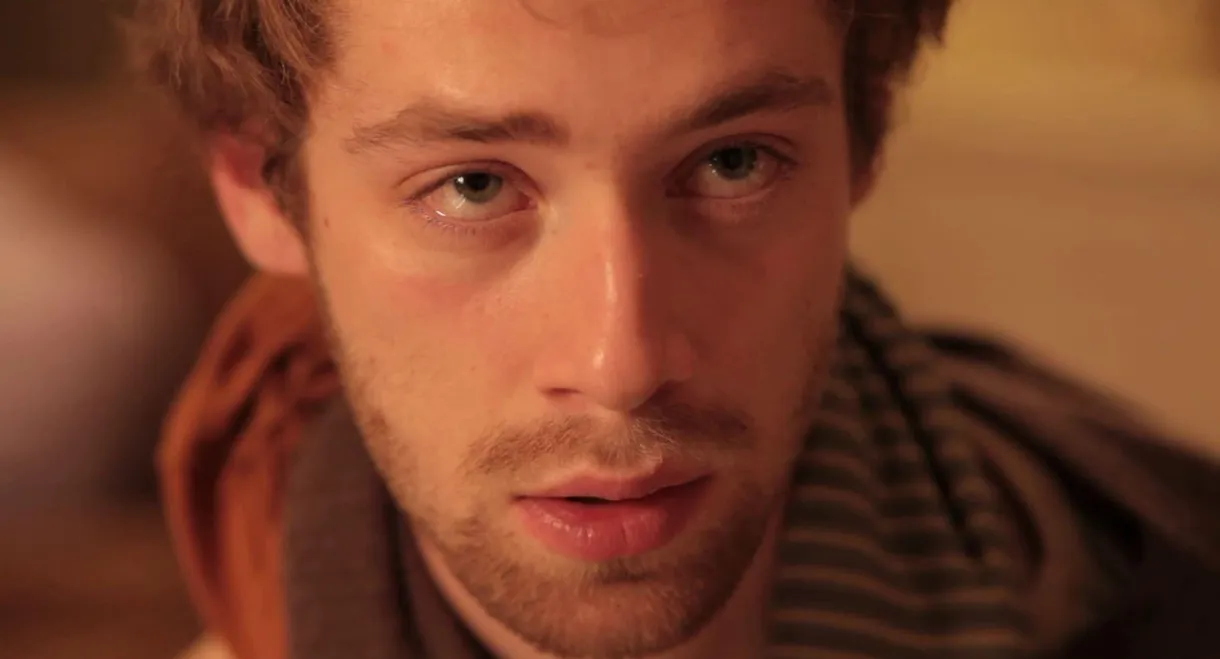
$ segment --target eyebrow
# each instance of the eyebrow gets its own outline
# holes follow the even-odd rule
[[[357,128],[344,143],[348,151],[354,153],[374,152],[404,146],[418,146],[441,142],[467,142],[485,144],[512,142],[560,146],[569,142],[570,132],[562,121],[543,111],[516,111],[501,115],[489,115],[448,105],[436,99],[423,99],[406,107],[387,120]],[[706,100],[672,119],[666,132],[677,134],[707,129],[754,114],[767,111],[779,112],[831,104],[835,96],[830,85],[823,77],[802,77],[783,70],[769,69],[724,85]]]

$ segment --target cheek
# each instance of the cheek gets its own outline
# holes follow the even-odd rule
[[[379,445],[388,470],[403,471],[416,462],[420,487],[448,488],[471,445],[509,411],[517,369],[510,360],[521,356],[504,330],[510,292],[496,279],[426,275],[403,266],[407,256],[381,257],[361,240],[353,239],[337,221],[316,235],[316,273],[328,299],[328,311],[340,344],[350,394],[362,400],[353,402],[383,416],[387,430]]]
[[[473,285],[425,277],[404,275],[373,262],[345,262],[336,255],[319,266],[319,274],[331,300],[330,304],[345,357],[345,372],[354,404],[379,417],[382,432],[367,434],[370,450],[402,505],[424,516],[451,515],[465,498],[470,485],[459,480],[461,465],[476,440],[491,426],[489,415],[496,413],[495,367],[486,359],[495,353],[488,344],[483,291]]]
[[[513,370],[510,358],[517,353],[507,329],[501,296],[487,286],[432,277],[412,276],[367,265],[346,271],[344,284],[331,289],[333,314],[341,320],[341,335],[348,351],[377,364],[374,384],[401,409],[409,409],[423,422],[424,418],[458,415],[470,423],[479,419],[469,409],[497,410],[496,400],[506,398]],[[478,432],[474,425],[465,432]]]
[[[349,350],[374,356],[381,362],[416,362],[460,342],[475,324],[469,320],[476,305],[477,292],[472,285],[404,273],[368,256],[362,249],[349,252],[325,249],[325,239],[321,238],[317,267],[320,283],[326,291],[331,314]]]
[[[414,244],[406,224],[418,221],[394,204],[377,199],[340,172],[314,187],[314,205],[321,220],[313,223],[312,245],[315,268],[331,296],[332,311],[348,325],[359,319],[364,332],[407,347],[414,341],[437,340],[437,347],[462,344],[464,338],[488,326],[487,317],[494,314],[502,293],[497,290],[501,278],[498,263],[475,269],[468,262],[438,254]]]
[[[720,259],[703,278],[709,279],[701,289],[706,303],[722,321],[729,321],[730,326],[748,327],[756,340],[769,333],[801,329],[800,320],[824,315],[837,302],[837,289],[846,258],[847,244],[847,219],[849,212],[847,186],[813,185],[809,191],[785,195],[781,202],[765,210],[767,217],[760,231],[739,241],[728,258]]]
[[[704,353],[715,368],[718,379],[740,400],[748,403],[768,430],[779,432],[803,402],[819,373],[816,353],[836,332],[839,293],[846,257],[846,202],[827,203],[823,197],[822,213],[808,211],[809,205],[794,205],[783,210],[793,218],[784,222],[788,229],[753,248],[744,263],[721,275],[714,302],[707,313],[714,317],[715,334],[707,338]]]
[[[816,348],[836,326],[840,289],[847,257],[849,202],[845,184],[841,194],[823,197],[809,206],[801,205],[791,211],[797,219],[787,240],[779,241],[766,256],[764,293],[761,297],[768,310],[767,317],[775,337],[774,343],[765,345],[783,346],[792,354],[797,350],[807,351]],[[795,362],[790,368],[810,368],[812,364]],[[799,210],[813,207],[818,211]]]
[[[414,344],[431,343],[438,347],[457,342],[471,329],[479,326],[478,317],[484,313],[487,282],[469,273],[452,273],[430,266],[423,255],[396,240],[389,227],[402,220],[381,207],[361,207],[329,194],[331,210],[316,202],[322,221],[313,223],[312,245],[315,271],[328,295],[332,315],[342,320],[345,329],[359,333],[360,339],[394,346],[394,352],[411,349]]]

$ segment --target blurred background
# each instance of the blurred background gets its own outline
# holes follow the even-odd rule
[[[996,332],[1141,406],[1147,414],[1188,441],[1220,452],[1220,396],[1211,380],[1220,369],[1220,110],[1220,0],[961,0],[944,50],[927,59],[904,103],[882,183],[853,226],[856,253],[897,295],[909,316],[926,323],[964,325]],[[0,424],[0,658],[168,658],[196,632],[160,523],[151,476],[151,456],[161,418],[214,315],[247,272],[222,229],[183,126],[164,100],[123,73],[118,37],[107,17],[123,0],[0,0]]]

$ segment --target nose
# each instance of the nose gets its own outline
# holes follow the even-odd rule
[[[535,373],[537,389],[550,400],[570,408],[626,413],[639,408],[663,390],[689,380],[694,369],[695,353],[688,333],[683,330],[681,307],[682,277],[669,245],[665,231],[623,214],[601,214],[600,221],[568,224],[554,253],[562,255],[549,281],[554,282],[546,305],[551,308]]]

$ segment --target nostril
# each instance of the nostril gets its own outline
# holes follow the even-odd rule
[[[545,395],[549,398],[556,402],[566,402],[574,400],[580,396],[580,391],[574,388],[556,387],[545,389]]]

